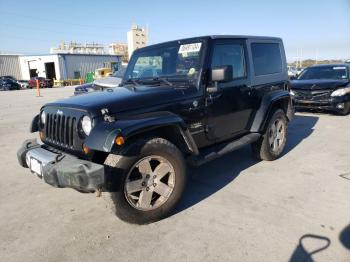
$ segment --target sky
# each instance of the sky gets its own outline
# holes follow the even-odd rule
[[[283,39],[288,60],[293,61],[300,57],[304,59],[350,59],[350,0],[290,0],[286,1],[278,0],[250,0],[240,1],[218,0],[214,1],[206,0],[133,0],[115,1],[62,0],[58,1],[50,0],[0,0],[0,53],[41,54],[49,53],[50,47],[58,46],[61,41],[88,42],[95,42],[107,45],[112,42],[127,42],[126,34],[133,23],[142,26],[149,26],[149,44],[157,43],[181,38],[213,34],[252,35],[277,36]]]

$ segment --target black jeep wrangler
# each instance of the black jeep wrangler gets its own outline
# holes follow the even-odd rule
[[[134,223],[148,223],[166,217],[176,205],[184,191],[186,179],[186,161],[194,165],[199,165],[251,143],[253,153],[258,159],[273,160],[281,155],[286,143],[288,123],[294,112],[290,95],[285,55],[282,40],[278,38],[241,36],[206,36],[168,42],[139,49],[133,53],[120,87],[90,93],[46,104],[32,121],[30,132],[39,132],[39,140],[26,140],[17,155],[20,165],[28,168],[49,184],[56,187],[69,187],[85,192],[105,192],[112,199],[117,216],[126,221]]]

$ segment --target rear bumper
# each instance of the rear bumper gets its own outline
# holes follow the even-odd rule
[[[307,100],[295,98],[293,98],[295,108],[298,109],[318,109],[334,111],[340,111],[344,108],[345,104],[350,102],[350,96],[345,96],[341,97],[330,97],[329,99],[321,100]]]
[[[41,174],[36,174],[47,183],[55,187],[59,187],[64,188],[64,187],[73,188],[82,191],[89,192],[93,192],[105,186],[105,173],[104,166],[85,160],[80,159],[75,156],[53,150],[49,150],[42,145],[39,145],[34,138],[34,140],[26,140],[18,151],[17,154],[18,161],[21,166],[28,168],[30,164],[30,159],[33,158],[37,160],[41,163]]]

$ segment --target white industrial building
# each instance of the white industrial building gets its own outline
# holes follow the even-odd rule
[[[86,54],[48,54],[46,55],[0,55],[0,76],[5,75],[11,75],[18,79],[28,80],[32,77],[36,76],[59,80],[85,78],[86,74],[94,71],[99,68],[106,67],[112,68],[116,70],[121,67],[121,56],[117,55]]]
[[[136,25],[133,25],[130,31],[127,32],[128,50],[129,60],[131,56],[132,55],[133,51],[139,48],[144,47],[147,45],[148,41],[148,28],[142,28]]]
[[[94,43],[85,43],[83,44],[70,41],[69,43],[61,42],[59,46],[50,48],[50,54],[105,54],[105,49],[103,45],[102,44]]]

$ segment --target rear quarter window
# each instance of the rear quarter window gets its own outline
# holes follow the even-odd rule
[[[278,73],[282,72],[282,60],[280,46],[278,43],[252,43],[251,46],[253,61],[255,76],[265,75]]]

